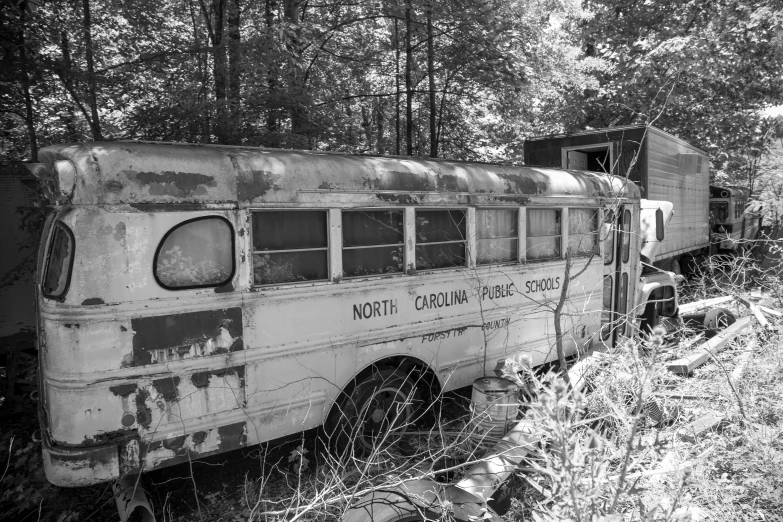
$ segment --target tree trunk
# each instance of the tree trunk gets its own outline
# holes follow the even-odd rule
[[[83,24],[85,44],[87,71],[88,96],[91,115],[91,119],[90,123],[94,140],[99,141],[103,141],[98,113],[96,91],[97,91],[94,71],[93,50],[91,35],[91,17],[89,0],[83,0]]]
[[[568,385],[570,385],[567,370],[568,369],[564,349],[562,325],[562,313],[568,294],[571,278],[570,272],[572,263],[570,248],[566,254],[563,284],[558,301],[554,311],[554,323],[556,338],[556,349],[561,372]]]
[[[364,130],[365,134],[365,138],[367,142],[366,151],[371,151],[373,147],[373,142],[372,107],[368,107],[364,104],[361,105],[362,122],[362,126]]]
[[[437,107],[435,85],[434,58],[433,27],[432,18],[432,5],[430,2],[427,12],[427,70],[429,82],[429,119],[430,141],[430,156],[434,158],[438,158],[438,148],[436,122],[436,109]]]
[[[278,128],[277,118],[278,102],[277,83],[278,85],[278,74],[277,57],[275,56],[273,60],[270,60],[269,67],[267,74],[268,96],[267,129],[270,132],[277,132]],[[265,15],[267,30],[267,37],[271,38],[271,29],[274,25],[274,14],[277,7],[277,0],[266,0],[265,9]]]
[[[293,62],[293,68],[291,76],[292,97],[290,106],[291,128],[292,133],[306,135],[309,130],[309,124],[306,104],[307,94],[305,89],[302,65],[302,48],[299,36],[302,12],[302,0],[285,0],[284,7],[284,16],[287,22],[295,28],[291,42]]]
[[[30,154],[31,162],[38,162],[38,151],[37,138],[34,125],[34,116],[30,88],[25,37],[27,6],[26,0],[20,7],[20,22],[19,45],[21,72],[21,79],[25,102],[26,114],[26,121],[30,146]]]
[[[241,60],[240,37],[240,0],[229,0],[228,9],[228,47],[229,69],[228,101],[230,117],[230,126],[228,130],[228,142],[232,144],[241,144],[242,137],[241,128],[241,94],[240,90],[241,82]]]
[[[384,109],[382,101],[379,98],[377,105],[377,113],[376,117],[377,131],[377,154],[384,154],[383,140],[384,126]]]
[[[400,51],[399,40],[398,21],[395,16],[394,25],[395,48],[396,60],[396,72],[395,76],[396,90],[396,155],[400,155],[401,145],[401,137],[400,133],[401,121],[400,94],[401,94],[400,87]]]
[[[216,107],[216,114],[213,129],[218,143],[227,143],[226,134],[228,127],[226,104],[226,50],[223,40],[223,35],[226,0],[212,0],[209,14],[202,2],[201,7],[207,23],[208,32],[213,51],[213,71],[214,91]]]
[[[406,0],[405,16],[406,28],[405,42],[406,48],[405,77],[406,99],[406,154],[410,157],[413,153],[413,121],[412,104],[413,98],[412,81],[413,52],[411,35],[412,27],[412,15],[411,0]]]
[[[70,92],[75,92],[73,88],[71,72],[72,72],[72,63],[69,42],[67,33],[64,29],[61,33],[61,50],[63,57],[63,67],[62,80]],[[65,114],[62,118],[66,128],[66,135],[68,140],[72,142],[78,141],[79,139],[75,124],[75,116],[74,109],[72,104],[67,104],[65,110]]]

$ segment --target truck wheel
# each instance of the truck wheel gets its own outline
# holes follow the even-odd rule
[[[682,275],[682,270],[680,262],[677,258],[673,258],[671,262],[671,272],[672,272],[676,275]]]
[[[716,308],[710,310],[705,314],[703,322],[706,337],[710,338],[715,336],[722,330],[734,323],[737,320],[733,313],[725,308]]]
[[[420,402],[416,382],[416,376],[397,370],[373,368],[372,374],[356,385],[350,395],[346,395],[334,405],[326,424],[326,429],[331,445],[341,453],[353,451],[356,456],[366,455],[379,445],[397,442],[404,433],[412,428]]]

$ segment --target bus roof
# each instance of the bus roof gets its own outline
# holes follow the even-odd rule
[[[715,199],[732,197],[737,198],[743,198],[747,199],[750,195],[750,191],[746,188],[733,186],[724,186],[710,185],[710,198],[715,198]]]
[[[453,194],[493,196],[525,196],[616,197],[638,199],[641,193],[634,184],[620,177],[592,172],[410,157],[355,155],[311,151],[177,143],[116,141],[67,144],[44,147],[39,153],[40,163],[30,169],[59,182],[58,190],[68,195],[72,204],[150,204],[182,203],[201,204],[230,203],[245,207],[263,203],[294,203],[301,192],[354,193],[376,194],[379,199],[402,202],[403,198],[394,199],[393,194]],[[59,173],[62,164],[55,165],[56,160],[69,160],[75,167],[69,176]],[[415,197],[405,197],[403,201],[415,201]]]

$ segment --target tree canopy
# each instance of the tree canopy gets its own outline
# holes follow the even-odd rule
[[[2,125],[0,152],[9,159],[34,159],[38,146],[65,141],[133,139],[218,143],[520,162],[523,140],[529,136],[633,123],[652,123],[710,152],[716,172],[750,183],[748,152],[765,140],[760,108],[783,103],[783,0],[652,0],[355,0],[159,0],[2,0],[0,93]]]

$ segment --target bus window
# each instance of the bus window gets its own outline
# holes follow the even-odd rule
[[[403,253],[404,241],[403,210],[387,210],[383,211],[342,211],[343,252],[343,275],[347,277],[399,273],[403,271]]]
[[[736,200],[734,203],[734,215],[735,219],[739,219],[742,217],[744,210],[745,204],[746,204],[745,200]]]
[[[477,264],[512,262],[517,259],[517,245],[518,241],[517,222],[517,209],[500,209],[486,210],[478,209],[476,213],[477,253]]]
[[[616,307],[617,314],[621,317],[625,316],[627,309],[628,276],[628,272],[623,272],[620,281],[618,292]]]
[[[590,255],[598,252],[598,209],[590,209],[570,208],[568,216],[569,221],[568,225],[569,229],[568,246],[573,255]]]
[[[559,258],[561,254],[561,211],[552,209],[528,209],[526,222],[527,232],[527,260],[541,260]]]
[[[253,261],[254,285],[264,285],[303,281],[328,280],[328,250],[327,211],[303,211],[293,210],[291,211],[258,211],[252,213],[253,239]]]
[[[217,286],[227,283],[234,274],[233,251],[233,231],[228,221],[220,217],[206,217],[184,222],[176,226],[165,235],[159,246],[155,256],[155,278],[162,287],[169,289],[180,289]]]
[[[728,206],[728,202],[711,202],[709,205],[710,209],[710,213],[715,223],[721,223],[727,221],[729,213]]]
[[[608,339],[611,333],[612,300],[613,286],[613,279],[611,275],[605,275],[603,282],[603,302],[601,335],[604,340]]]
[[[631,215],[630,210],[626,209],[623,214],[621,239],[622,243],[622,262],[625,263],[629,262],[631,237],[630,233],[631,227]]]
[[[43,295],[49,298],[58,299],[63,298],[68,290],[74,254],[74,241],[73,234],[67,226],[60,222],[56,222],[52,236],[47,264],[43,280],[42,291]]]
[[[604,265],[610,265],[614,260],[614,234],[616,215],[614,211],[606,210],[604,217],[604,222],[602,226],[601,238],[604,242]]]
[[[417,270],[466,266],[466,219],[464,210],[429,210],[421,211],[417,210],[415,227],[416,241],[415,257]]]

